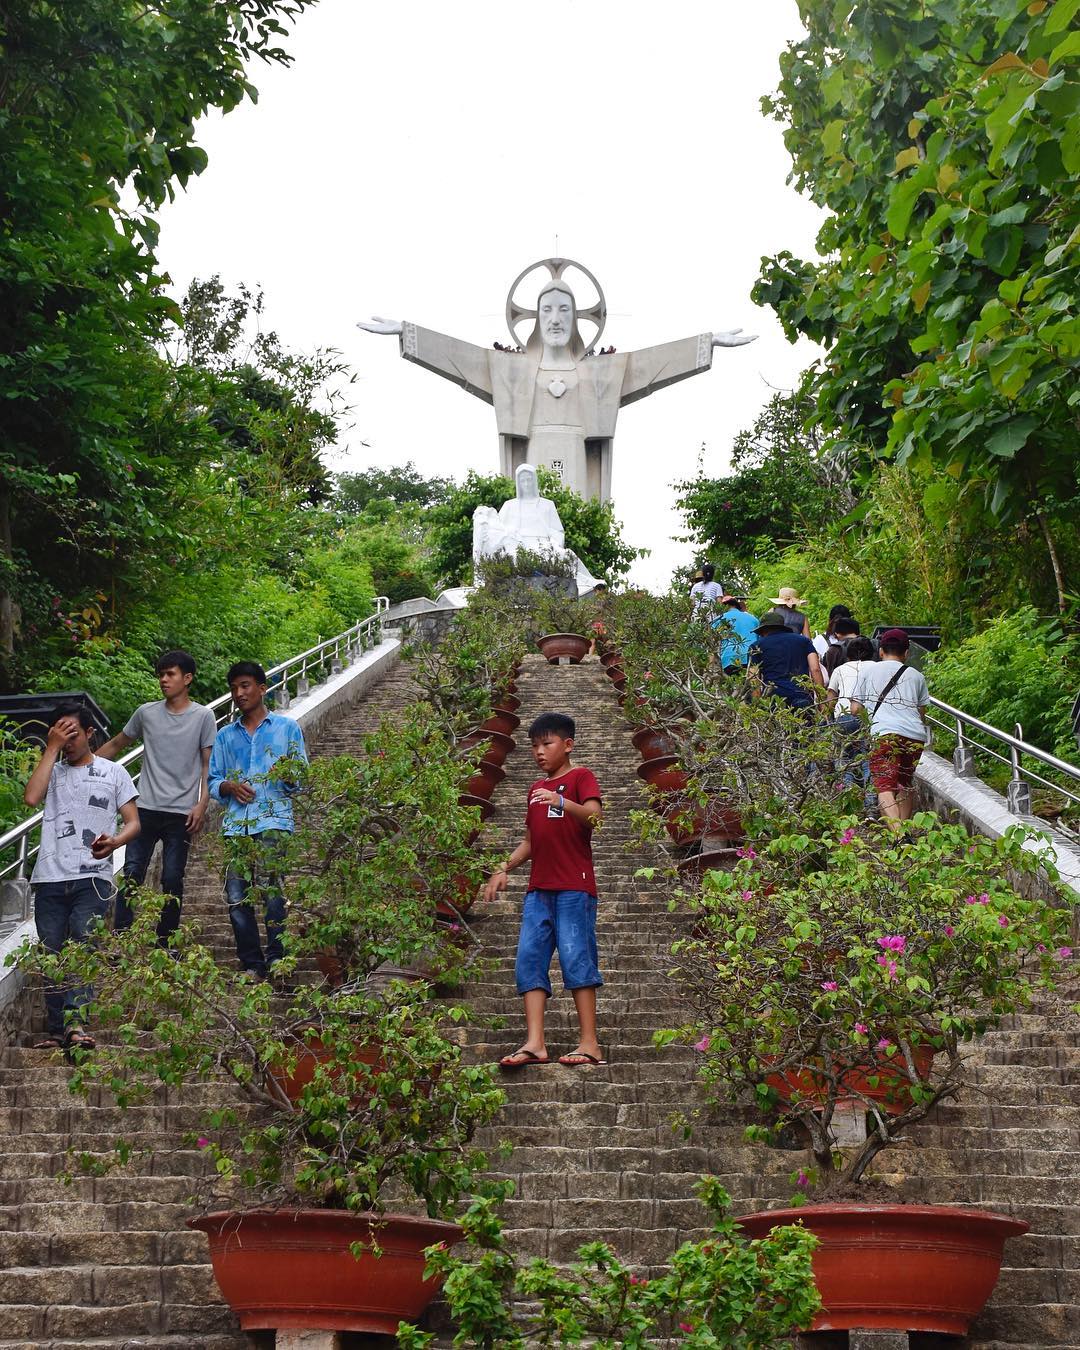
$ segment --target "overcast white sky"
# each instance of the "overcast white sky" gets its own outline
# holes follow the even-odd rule
[[[702,442],[708,471],[724,471],[733,437],[751,423],[773,388],[790,388],[814,352],[810,345],[789,346],[772,314],[749,300],[761,256],[784,249],[810,256],[819,214],[784,183],[789,166],[779,126],[761,116],[757,99],[776,85],[778,52],[799,30],[795,0],[667,0],[469,0],[363,4],[358,0],[321,0],[291,35],[292,69],[254,69],[260,101],[204,123],[201,138],[210,166],[163,216],[160,256],[179,292],[194,275],[255,283],[267,292],[267,321],[290,347],[337,346],[355,370],[353,426],[330,466],[336,470],[414,462],[427,475],[498,470],[494,409],[399,356],[397,338],[368,336],[353,325],[371,314],[408,319],[485,345],[508,340],[502,317],[508,285],[525,265],[555,252],[585,263],[604,286],[610,315],[603,342],[626,350],[712,329],[742,327],[761,336],[750,347],[715,351],[713,369],[623,410],[615,443],[613,497],[628,540],[653,551],[633,572],[637,583],[660,587],[691,550],[670,540],[682,527],[671,484],[693,474]]]

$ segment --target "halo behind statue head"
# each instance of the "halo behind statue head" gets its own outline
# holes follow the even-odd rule
[[[563,289],[573,297],[574,292],[565,275],[568,269],[575,269],[584,275],[595,290],[598,298],[595,303],[585,308],[579,308],[575,297],[575,314],[570,346],[571,353],[576,359],[598,344],[606,323],[606,301],[601,287],[593,274],[580,263],[569,259],[547,258],[529,265],[518,274],[509,291],[506,306],[506,317],[509,331],[515,345],[523,345],[531,352],[538,349],[541,342],[538,317],[539,300],[543,294],[554,288]],[[515,298],[518,287],[527,275],[542,267],[546,268],[551,278],[538,293],[536,306],[531,308],[520,305]],[[579,320],[585,320],[596,326],[596,332],[588,342],[580,333]],[[516,330],[524,320],[532,320],[532,329],[524,342]]]

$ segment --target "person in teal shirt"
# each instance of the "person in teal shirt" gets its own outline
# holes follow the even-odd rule
[[[747,611],[745,597],[724,594],[720,603],[726,607],[723,613],[713,621],[712,627],[720,632],[722,638],[719,650],[720,667],[729,675],[744,675],[746,670],[751,642],[756,633],[758,622],[757,617]]]

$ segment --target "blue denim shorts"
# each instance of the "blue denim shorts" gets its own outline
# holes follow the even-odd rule
[[[564,987],[569,990],[601,986],[603,981],[599,971],[596,937],[597,898],[587,892],[570,890],[531,890],[525,895],[515,968],[517,990],[520,995],[539,989],[551,995],[549,969],[553,952],[558,951]]]

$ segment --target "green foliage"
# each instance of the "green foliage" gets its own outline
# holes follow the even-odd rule
[[[839,1178],[861,1181],[871,1160],[942,1099],[959,1094],[965,1045],[1029,1003],[1034,984],[1053,985],[1058,962],[1068,958],[1069,911],[1020,894],[1016,880],[1054,869],[1045,851],[1028,849],[1029,834],[1017,826],[1000,839],[972,838],[964,828],[921,813],[905,835],[836,814],[830,824],[804,822],[797,817],[746,847],[732,871],[707,871],[700,894],[688,898],[695,918],[695,935],[676,944],[678,983],[695,1011],[690,1024],[659,1037],[694,1043],[703,1055],[700,1073],[708,1093],[719,1100],[749,1094],[778,1126],[797,1118],[809,1133],[816,1164],[827,1185]],[[871,1113],[874,1126],[864,1146],[837,1152],[829,1129],[838,1102],[851,1096]],[[932,1052],[932,1065],[918,1065],[919,1049]],[[895,1114],[881,1106],[878,1089]]]
[[[410,459],[404,466],[385,468],[374,467],[355,473],[346,473],[335,476],[334,503],[337,509],[349,515],[363,515],[374,505],[388,501],[397,507],[413,504],[422,507],[428,507],[446,500],[453,488],[450,480],[439,478],[424,479]]]
[[[482,505],[497,508],[516,494],[513,480],[495,475],[481,475],[471,470],[461,485],[455,485],[444,500],[429,512],[431,555],[431,565],[445,586],[468,584],[472,578],[472,520],[475,509]],[[641,551],[623,543],[612,503],[587,500],[565,487],[556,475],[541,466],[539,473],[540,493],[554,502],[564,527],[566,546],[577,554],[592,574],[610,582],[624,575]]]
[[[38,760],[38,752],[18,737],[15,725],[0,717],[0,821],[4,822],[5,829],[31,813],[31,809],[23,803],[23,793],[26,783]]]
[[[822,458],[820,432],[806,426],[813,406],[800,396],[776,394],[748,432],[740,433],[733,442],[730,473],[717,478],[706,477],[704,464],[699,461],[697,477],[676,484],[677,502],[687,519],[690,540],[706,551],[725,587],[746,588],[753,563],[762,546],[783,547],[845,515],[855,502],[841,465]]]
[[[594,1346],[601,1350],[641,1350],[668,1345],[677,1330],[680,1344],[696,1350],[722,1346],[729,1350],[790,1350],[790,1335],[809,1324],[820,1305],[810,1262],[818,1239],[799,1226],[778,1227],[764,1239],[747,1241],[730,1214],[730,1197],[713,1177],[699,1182],[696,1193],[711,1216],[711,1231],[704,1240],[684,1244],[671,1254],[664,1273],[651,1279],[638,1276],[606,1242],[588,1242],[579,1248],[577,1261],[564,1270],[541,1258],[519,1267],[508,1250],[491,1199],[480,1199],[461,1218],[471,1251],[465,1259],[439,1247],[428,1249],[429,1271],[445,1278],[444,1293],[458,1329],[453,1344],[496,1350],[522,1350],[531,1346]],[[435,1338],[403,1323],[397,1341],[404,1350],[421,1350]],[[536,1313],[514,1317],[509,1303],[514,1296],[540,1305]]]
[[[1076,516],[1076,370],[1080,355],[1080,201],[1076,188],[1080,157],[1080,55],[1071,0],[1025,6],[990,0],[891,0],[886,4],[803,0],[799,7],[807,33],[782,54],[780,91],[764,105],[784,124],[796,184],[829,213],[817,241],[823,261],[811,265],[784,254],[766,261],[754,298],[775,308],[791,338],[804,334],[828,346],[828,357],[806,381],[829,444],[925,467],[933,462],[976,489],[995,516],[1037,524],[1054,568],[1047,587],[1064,607],[1067,570],[1076,564],[1077,539],[1069,528],[1066,557],[1054,537]]]
[[[977,710],[980,718],[1009,732],[1017,722],[1022,725],[1025,739],[1068,760],[1077,752],[1069,717],[1070,707],[1080,685],[1080,654],[1075,637],[1063,642],[1058,623],[1042,619],[1028,606],[988,624],[982,631],[954,647],[944,647],[929,656],[924,669],[935,696],[964,710]]]
[[[110,1032],[93,1056],[80,1060],[70,1084],[77,1094],[104,1092],[123,1110],[146,1103],[163,1085],[173,1090],[214,1080],[223,1095],[184,1140],[163,1138],[156,1147],[202,1149],[208,1165],[192,1182],[204,1202],[236,1208],[293,1203],[376,1211],[404,1189],[436,1216],[454,1213],[464,1196],[483,1192],[484,1155],[470,1145],[474,1131],[494,1118],[504,1101],[489,1067],[465,1065],[453,1028],[469,1014],[432,998],[429,983],[396,981],[377,993],[367,978],[380,964],[425,965],[432,979],[461,978],[467,951],[435,922],[435,900],[456,891],[459,873],[478,879],[486,860],[469,849],[475,814],[456,803],[464,766],[453,760],[429,718],[417,714],[381,729],[365,743],[365,757],[276,764],[272,774],[299,782],[296,834],[285,844],[290,899],[286,955],[274,972],[289,986],[301,960],[329,957],[336,976],[319,985],[300,983],[289,994],[248,980],[219,964],[193,924],[182,927],[168,952],[157,947],[154,930],[164,897],[147,892],[138,899],[136,923],[125,933],[100,932],[94,945],[70,944],[56,957],[29,943],[18,959],[43,977],[95,985],[94,1018]],[[76,1158],[76,1165],[97,1174],[128,1161],[133,1145],[121,1137],[113,1156]]]

